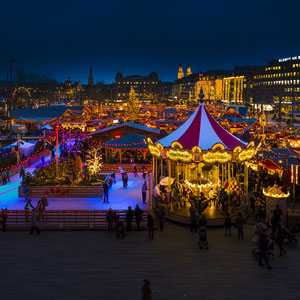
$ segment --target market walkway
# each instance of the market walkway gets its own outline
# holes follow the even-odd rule
[[[300,247],[288,251],[287,255],[282,258],[271,258],[270,264],[275,268],[271,271],[259,266],[251,254],[253,225],[246,225],[246,240],[238,241],[236,237],[236,229],[233,228],[233,236],[225,238],[223,228],[208,229],[209,250],[200,250],[197,245],[198,234],[190,233],[189,228],[167,223],[165,231],[161,233],[156,231],[154,240],[149,240],[146,232],[134,232],[119,241],[113,233],[94,231],[42,231],[40,235],[30,235],[26,232],[0,232],[1,248],[0,271],[0,283],[1,295],[3,299],[63,299],[76,299],[135,300],[141,299],[140,287],[145,277],[152,282],[154,300],[200,299],[205,300],[251,300],[272,299],[298,300],[300,296],[299,276],[300,262]]]

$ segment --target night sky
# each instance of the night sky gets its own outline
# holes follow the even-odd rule
[[[132,74],[148,74],[153,71],[157,72],[162,80],[171,81],[176,79],[178,64],[191,64],[193,72],[219,68],[232,69],[235,65],[258,64],[266,64],[270,59],[300,55],[299,15],[300,1],[292,0],[279,1],[275,0],[229,1],[174,0],[170,1],[132,1],[128,0],[98,1],[67,1],[63,0],[41,1],[12,1],[1,1],[0,60],[0,80],[5,80],[10,57],[16,59],[14,69],[22,69],[28,73],[48,74],[60,81],[70,76],[73,81],[87,82],[90,64],[92,65],[95,81],[103,80],[107,82],[114,80],[116,72],[121,72],[125,75]]]

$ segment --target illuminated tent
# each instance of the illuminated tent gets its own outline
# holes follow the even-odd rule
[[[239,146],[242,148],[245,148],[247,144],[242,141],[225,130],[211,115],[202,103],[199,106],[189,119],[180,127],[175,131],[170,134],[159,141],[163,147],[170,147],[173,141],[177,141],[186,149],[191,149],[196,146],[200,147],[203,150],[207,150],[212,148],[215,144],[220,143],[224,145],[226,149],[231,150]]]

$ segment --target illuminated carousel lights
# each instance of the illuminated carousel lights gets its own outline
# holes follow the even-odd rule
[[[167,157],[172,160],[179,161],[189,162],[192,161],[193,156],[190,152],[179,149],[171,149],[167,151]]]
[[[203,158],[204,162],[209,163],[226,163],[230,161],[231,161],[232,155],[229,153],[225,151],[210,151],[203,154]]]
[[[206,184],[199,184],[201,185],[194,183],[196,184],[193,184],[187,180],[185,180],[185,184],[186,183],[188,187],[193,189],[198,187],[199,191],[200,190],[207,188],[212,188],[216,186],[216,184],[214,184],[211,182],[210,182]]]
[[[279,198],[286,198],[290,196],[289,192],[286,194],[282,192],[281,194],[276,194],[271,192],[264,189],[263,190],[263,194],[268,197]]]

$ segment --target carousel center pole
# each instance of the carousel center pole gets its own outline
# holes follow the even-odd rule
[[[153,188],[153,184],[151,187],[151,178],[150,173],[149,171],[148,178],[149,194],[149,210],[152,210],[152,204],[153,206],[152,202]],[[153,181],[153,168],[152,170],[152,183]],[[154,157],[153,158],[154,160]]]
[[[228,163],[228,205],[231,206],[231,202],[230,197],[231,199],[230,195],[231,197],[230,193],[231,195],[230,190],[231,176],[230,172],[231,173],[230,169],[231,165],[232,164]]]
[[[58,175],[58,144],[59,146],[58,139],[58,124],[56,124],[56,178]]]

